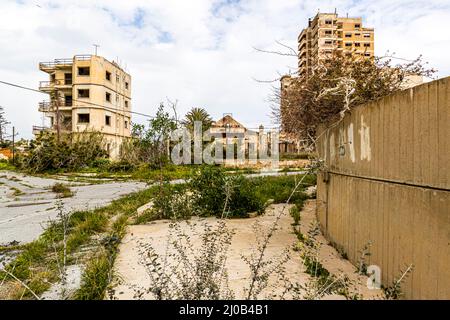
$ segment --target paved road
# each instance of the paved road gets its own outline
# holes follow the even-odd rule
[[[62,180],[28,176],[14,172],[0,171],[0,245],[15,241],[22,243],[30,242],[39,237],[49,220],[56,218],[56,195],[49,190],[53,184]],[[62,199],[65,209],[70,211],[91,209],[107,205],[113,200],[130,193],[144,189],[147,184],[140,182],[115,182],[98,184],[86,183],[72,183],[62,181],[70,185],[71,190],[76,193],[73,197]],[[259,173],[245,175],[249,177],[274,176],[289,174],[302,174],[302,171],[292,172],[275,172],[267,171]],[[170,182],[176,184],[186,182],[180,179]],[[18,189],[21,194],[16,194]]]
[[[71,190],[75,192],[74,197],[62,199],[65,210],[80,210],[91,209],[107,205],[113,200],[130,193],[144,189],[147,184],[139,182],[115,182],[99,184],[79,183],[73,183],[57,180],[24,175],[13,172],[0,171],[0,244],[16,241],[23,243],[31,242],[41,234],[48,221],[55,218],[56,214],[56,199],[55,194],[49,190],[54,183],[59,182],[69,183]]]

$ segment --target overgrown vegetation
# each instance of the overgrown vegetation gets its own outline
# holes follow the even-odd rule
[[[101,299],[107,290],[107,283],[94,278],[103,274],[89,274],[89,270],[102,269],[98,266],[106,266],[101,260],[105,258],[109,259],[111,267],[115,256],[116,247],[123,236],[130,216],[134,214],[137,208],[149,201],[154,196],[156,189],[150,188],[113,201],[110,205],[93,210],[79,211],[70,214],[67,231],[63,232],[64,228],[60,219],[50,222],[43,234],[37,240],[22,246],[14,246],[3,248],[5,250],[21,250],[18,256],[11,262],[5,266],[5,270],[0,272],[0,279],[7,281],[15,281],[14,276],[30,289],[20,290],[12,295],[16,298],[33,298],[35,294],[39,296],[48,289],[52,284],[61,280],[60,267],[58,267],[64,252],[64,242],[66,247],[67,259],[66,264],[82,263],[87,259],[87,265],[81,288],[72,298],[78,298]],[[91,246],[93,251],[84,252],[80,259],[80,250],[85,246]],[[98,284],[95,290],[90,290],[91,280]],[[117,217],[113,223],[110,222],[113,217]],[[100,261],[97,266],[90,265]],[[5,273],[5,271],[10,272],[12,276]],[[109,268],[107,272],[113,272]]]
[[[108,156],[105,150],[103,137],[100,133],[92,132],[84,132],[80,134],[75,133],[65,134],[61,134],[59,141],[55,133],[49,132],[44,132],[33,141],[28,152],[17,158],[17,164],[20,169],[32,173],[40,173],[52,171],[63,170],[75,171],[88,166],[92,166],[97,159],[104,158]]]
[[[320,60],[310,73],[291,78],[289,88],[282,92],[276,91],[275,96],[274,117],[281,121],[284,131],[295,135],[302,139],[313,141],[319,124],[329,122],[336,117],[342,117],[345,112],[357,106],[386,96],[403,89],[408,76],[420,76],[431,77],[436,70],[427,68],[420,57],[412,61],[393,65],[393,59],[389,57],[361,58],[335,51],[328,59]]]
[[[68,186],[62,183],[55,183],[51,188],[52,192],[56,193],[59,198],[63,198],[72,197],[74,194]]]
[[[251,213],[262,214],[269,203],[281,203],[286,201],[290,195],[290,190],[294,187],[299,176],[259,177],[247,178],[240,174],[229,175],[221,166],[204,166],[197,167],[185,185],[172,185],[166,181],[158,185],[152,208],[137,218],[137,223],[143,223],[157,219],[188,218],[193,215],[235,218],[246,218]],[[290,199],[300,207],[306,196],[299,190]],[[315,176],[306,177],[303,185],[310,185],[315,184]]]

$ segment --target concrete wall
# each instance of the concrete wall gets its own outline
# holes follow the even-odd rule
[[[367,262],[381,267],[383,285],[390,285],[410,263],[414,265],[414,271],[402,286],[406,298],[419,299],[450,299],[450,78],[445,78],[406,90],[355,109],[336,125],[320,130],[318,146],[320,156],[325,160],[326,168],[318,177],[318,205],[317,214],[323,230],[329,239],[345,252],[352,262],[357,262],[362,249],[368,242],[372,242],[371,254]]]

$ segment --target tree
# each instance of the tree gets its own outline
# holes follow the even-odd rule
[[[283,131],[288,133],[295,134],[298,138],[308,140],[312,142],[315,138],[318,125],[323,123],[325,124],[343,117],[346,112],[356,106],[391,94],[404,88],[405,81],[409,75],[432,76],[435,70],[425,68],[420,56],[414,60],[392,66],[392,57],[377,57],[373,58],[357,57],[335,51],[328,59],[320,60],[309,75],[301,75],[297,77],[292,77],[289,86],[282,92],[277,89],[274,96],[278,102],[274,109],[274,116],[280,119]]]
[[[181,122],[189,131],[193,132],[194,128],[194,121],[198,121],[202,122],[202,127],[203,131],[207,130],[210,128],[213,121],[208,112],[203,108],[194,107],[185,115],[185,119]]]
[[[176,129],[176,120],[169,113],[165,111],[165,106],[161,102],[155,117],[149,120],[148,127],[141,124],[134,124],[132,130],[133,139],[128,142],[123,144],[122,148],[121,157],[122,160],[136,164],[143,162],[148,163],[158,169],[168,161],[168,156],[167,152],[168,148],[168,139],[171,132]]]
[[[4,146],[5,142],[6,132],[6,127],[10,122],[6,120],[4,109],[1,105],[0,107],[0,147]]]

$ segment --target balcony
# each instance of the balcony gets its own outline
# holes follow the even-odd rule
[[[32,128],[32,132],[34,135],[38,135],[44,132],[49,131],[52,129],[48,127],[38,126],[33,126]]]
[[[73,63],[73,59],[55,59],[54,61],[46,62],[40,62],[39,65],[39,69],[42,71],[50,73],[56,70],[57,69],[67,68],[72,67]]]
[[[43,102],[39,102],[38,107],[39,105],[38,110],[40,112],[55,112],[56,110],[56,104],[55,104],[50,101],[41,101]],[[68,110],[72,107],[72,101],[59,101],[59,107],[61,111]]]
[[[70,80],[62,80],[44,81],[40,81],[39,86],[39,90],[45,92],[50,92],[56,89],[64,89],[71,88],[72,82],[71,78]]]

